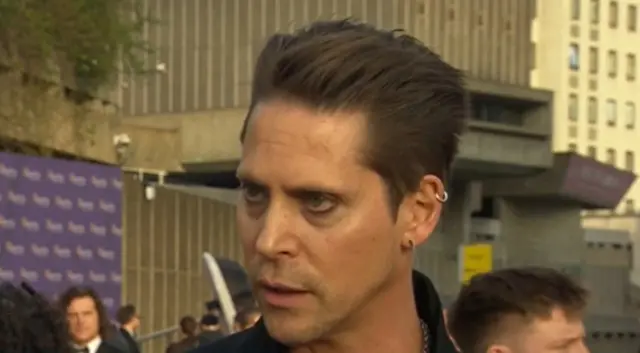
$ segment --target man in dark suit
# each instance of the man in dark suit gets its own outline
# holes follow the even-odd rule
[[[200,340],[197,334],[198,323],[194,317],[190,316],[186,316],[181,319],[179,324],[181,331],[184,336],[183,338],[176,342],[172,342],[166,349],[166,353],[184,353],[190,351],[199,346]]]
[[[129,304],[119,308],[116,314],[116,320],[120,326],[118,332],[119,334],[117,338],[121,341],[127,353],[140,353],[140,348],[135,338],[135,333],[140,325],[140,319],[138,314],[137,314],[135,306]]]
[[[59,304],[60,308],[66,315],[71,340],[71,344],[75,352],[80,353],[127,353],[122,350],[112,343],[113,335],[116,334],[114,327],[109,321],[103,304],[95,290],[89,287],[70,287],[59,297]]]
[[[299,31],[273,35],[259,55],[254,72],[251,105],[241,133],[242,151],[237,173],[242,188],[236,212],[237,224],[247,269],[263,318],[252,328],[195,350],[199,353],[232,353],[321,352],[326,353],[451,352],[455,349],[445,329],[440,300],[429,278],[412,270],[415,246],[424,243],[437,226],[443,205],[448,198],[444,185],[469,113],[469,98],[460,73],[411,36],[397,31],[382,30],[351,20],[317,22]]]

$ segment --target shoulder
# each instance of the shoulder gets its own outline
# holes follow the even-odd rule
[[[113,342],[114,341],[103,341],[100,345],[97,351],[97,353],[126,353],[128,350],[124,347],[123,346]]]
[[[254,353],[255,351],[255,347],[252,343],[253,339],[251,334],[246,332],[241,332],[220,339],[212,343],[204,344],[193,350],[189,353],[240,353],[249,352],[246,347],[249,346],[254,346]]]
[[[189,353],[277,353],[284,352],[276,342],[270,338],[263,324],[260,322],[252,328],[223,338],[212,343],[201,346],[193,350]],[[258,350],[256,347],[260,347]]]

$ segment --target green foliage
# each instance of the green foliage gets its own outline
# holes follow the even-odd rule
[[[0,0],[0,64],[21,69],[28,73],[49,71],[64,67],[70,67],[80,88],[90,93],[102,86],[113,82],[117,73],[123,71],[128,74],[136,74],[144,71],[143,63],[144,55],[150,51],[148,44],[142,37],[143,29],[149,22],[137,0]]]

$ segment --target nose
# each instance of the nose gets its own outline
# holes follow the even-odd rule
[[[294,230],[296,218],[295,211],[288,210],[284,206],[274,205],[270,206],[263,218],[262,226],[257,237],[255,246],[258,253],[266,258],[273,259],[284,257],[293,257],[297,255],[298,249],[298,240]]]

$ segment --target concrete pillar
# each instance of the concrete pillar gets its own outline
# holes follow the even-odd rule
[[[505,249],[507,266],[516,266],[533,265],[555,267],[569,272],[578,276],[584,253],[584,237],[581,225],[580,209],[579,205],[524,198],[498,198],[499,216],[502,226],[502,232],[500,241]]]

